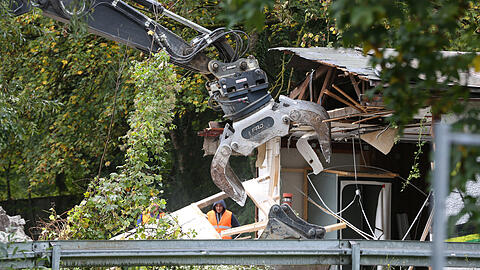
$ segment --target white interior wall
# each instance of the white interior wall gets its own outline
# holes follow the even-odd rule
[[[300,214],[301,217],[303,217],[303,196],[301,192],[303,189],[304,174],[303,171],[293,172],[289,172],[285,170],[282,170],[281,177],[280,194],[287,193],[292,193],[292,206],[293,210]],[[307,167],[307,163],[301,155],[296,148],[281,148],[281,162],[281,168],[298,169],[302,169]]]
[[[303,196],[301,192],[303,188],[304,175],[303,172],[289,172],[285,170],[282,170],[281,177],[281,183],[280,196],[284,193],[292,193],[293,195],[292,208],[303,217]],[[285,169],[303,169],[308,167],[307,163],[296,148],[281,148],[281,168]],[[332,167],[342,166],[346,165],[351,166],[353,163],[353,158],[351,153],[332,153],[331,162],[327,164],[321,157],[321,161],[325,169]],[[361,158],[359,154],[356,154],[357,164],[358,164]],[[316,151],[319,156],[322,155],[317,151]],[[341,170],[342,167],[334,169]],[[309,184],[309,190],[312,188]]]
[[[323,172],[317,175],[311,175],[310,178],[316,189],[312,189],[310,185],[309,191],[309,195],[314,201],[323,206],[316,193],[315,190],[318,192],[327,206],[334,212],[338,212],[337,201],[338,187],[338,179],[336,174],[328,173]],[[338,222],[336,218],[323,212],[323,211],[313,204],[309,203],[308,208],[308,222],[322,226],[334,224]],[[338,239],[337,234],[339,233],[336,231],[326,233],[325,239]]]

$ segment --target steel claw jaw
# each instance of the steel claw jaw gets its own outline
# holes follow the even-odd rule
[[[328,164],[330,162],[331,154],[331,150],[330,127],[329,123],[325,123],[322,121],[329,118],[329,116],[325,109],[320,105],[315,103],[301,100],[294,100],[284,96],[280,96],[280,110],[288,115],[291,121],[310,126],[314,128],[324,157]]]
[[[233,151],[241,154],[245,156],[249,155],[256,147],[276,137],[282,137],[288,134],[291,121],[313,127],[316,134],[310,135],[305,134],[297,143],[297,147],[302,155],[312,167],[315,173],[321,172],[323,167],[316,154],[308,143],[310,136],[317,137],[326,161],[330,162],[331,151],[330,138],[330,127],[328,123],[324,123],[323,120],[328,119],[328,114],[322,106],[311,102],[297,100],[293,100],[284,96],[280,96],[280,103],[270,102],[251,115],[240,120],[233,122],[233,128],[227,124],[220,138],[220,144],[213,158],[211,166],[211,175],[213,180],[216,185],[241,206],[245,205],[246,197],[246,193],[240,180],[229,164],[229,159]]]
[[[230,146],[231,138],[227,136],[232,134],[228,125],[225,128],[223,133],[220,138],[221,142],[213,158],[211,165],[211,174],[213,182],[223,191],[236,202],[241,206],[244,206],[246,199],[246,193],[240,180],[233,170],[229,164],[229,159],[232,153],[232,150]]]

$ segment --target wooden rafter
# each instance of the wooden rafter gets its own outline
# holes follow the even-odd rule
[[[333,84],[332,83],[332,87],[342,94],[344,96],[358,108],[364,112],[367,112],[366,108],[364,107],[359,103],[352,98],[337,86]]]
[[[346,227],[346,223],[342,222],[339,223],[330,225],[328,225],[324,227],[326,232],[330,232],[339,230],[347,228]]]
[[[310,82],[310,73],[307,73],[307,75],[303,82],[299,85],[290,93],[289,97],[293,99],[297,98],[299,99],[303,99]],[[321,67],[317,68],[314,72],[312,80],[316,80],[317,79],[325,73],[328,69],[327,67]]]
[[[376,115],[369,117],[353,122],[352,124],[356,124],[364,122],[370,120],[378,118],[392,113],[391,111],[387,111],[387,112],[380,113]]]
[[[303,96],[303,93],[308,85],[308,81],[306,78],[302,83],[294,88],[290,93],[289,97],[293,99],[297,98],[301,93]]]
[[[358,107],[342,98],[328,90],[325,90],[324,93],[329,96],[348,106],[359,110],[363,111],[365,110],[362,110]]]
[[[380,114],[382,115],[391,113],[394,111],[380,111],[376,112],[370,112],[364,113],[350,114],[333,118],[323,120],[322,122],[329,122],[341,120],[353,117],[357,117],[373,115]]]
[[[361,172],[357,172],[356,175],[358,177],[378,178],[393,178],[398,177],[398,174],[394,173],[373,173]],[[326,172],[336,174],[340,176],[345,176],[349,177],[351,176],[355,176],[355,172],[345,171],[339,170],[325,169],[324,172]]]
[[[358,98],[359,101],[361,97],[362,92],[361,94],[361,92],[358,86],[358,85],[361,81],[356,82],[355,78],[354,77],[350,72],[349,75],[349,76]]]
[[[201,200],[195,203],[196,206],[200,209],[202,209],[208,206],[210,206],[215,202],[222,199],[228,198],[229,196],[224,193],[226,192],[221,192]]]
[[[365,93],[365,86],[366,82],[363,80],[361,80],[362,88],[362,93]]]
[[[320,104],[322,102],[322,98],[332,77],[334,70],[333,68],[329,68],[322,86],[319,96],[317,100],[317,104]]]
[[[225,230],[221,232],[221,236],[229,236],[237,234],[252,232],[258,231],[263,229],[267,226],[268,220],[263,220],[265,221],[262,221],[233,228]]]

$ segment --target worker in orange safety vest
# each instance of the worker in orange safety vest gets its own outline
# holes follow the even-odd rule
[[[149,223],[150,219],[153,218],[157,219],[162,218],[165,216],[165,213],[161,211],[161,209],[159,205],[155,203],[153,203],[153,204],[149,206],[147,210],[143,211],[137,221],[137,226],[140,225],[144,225],[148,223]]]
[[[223,199],[214,203],[211,210],[207,213],[208,220],[214,227],[218,233],[224,230],[239,226],[239,222],[232,212],[226,209],[226,205]],[[232,236],[223,236],[222,239],[232,239]]]

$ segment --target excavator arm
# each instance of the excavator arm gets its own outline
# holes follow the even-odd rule
[[[67,22],[74,18],[84,20],[88,27],[89,32],[133,47],[145,52],[156,52],[163,49],[170,55],[170,61],[174,64],[202,74],[212,74],[208,69],[209,58],[202,52],[206,47],[211,45],[216,47],[221,60],[229,63],[235,56],[235,52],[223,36],[229,33],[221,29],[211,31],[169,11],[156,1],[146,0],[135,0],[135,2],[152,12],[158,18],[165,16],[173,19],[197,31],[200,34],[188,43],[171,31],[139,11],[122,0],[10,0],[10,8],[16,16],[26,13],[34,6],[42,9],[44,15],[63,22]]]
[[[241,58],[246,48],[243,44],[243,32],[221,28],[211,31],[166,9],[159,3],[153,0],[131,0],[156,16],[154,20],[122,0],[7,0],[11,11],[16,16],[26,13],[34,6],[43,10],[44,15],[63,22],[78,20],[85,22],[91,33],[122,43],[148,53],[163,50],[169,54],[171,63],[205,75],[209,80],[207,86],[212,106],[222,110],[225,118],[230,120],[220,138],[220,144],[213,158],[211,166],[211,176],[216,185],[241,206],[246,202],[246,193],[240,180],[229,165],[229,159],[233,152],[248,156],[257,147],[276,137],[288,135],[291,124],[296,123],[311,126],[315,132],[326,161],[330,161],[330,124],[322,122],[329,117],[324,108],[316,103],[294,100],[280,95],[279,102],[275,102],[268,91],[268,80],[264,71],[260,68],[257,60],[252,56]],[[271,219],[279,221],[280,226],[301,229],[295,230],[305,237],[322,238],[323,234],[321,229],[298,221],[286,207],[272,207]],[[187,42],[157,21],[163,16],[168,17],[198,32],[198,36]],[[304,137],[297,142],[297,147],[317,174],[323,169],[321,162]],[[205,52],[205,48],[215,46],[219,59],[210,59]],[[227,42],[226,35],[236,42],[234,48]]]

